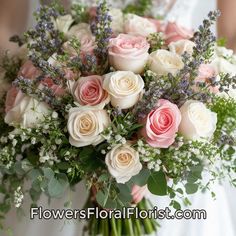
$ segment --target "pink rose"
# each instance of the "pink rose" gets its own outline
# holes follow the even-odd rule
[[[65,94],[65,90],[60,86],[55,84],[51,78],[48,77],[44,79],[41,83],[43,85],[49,88],[53,91],[54,95],[59,96],[63,96]]]
[[[148,190],[147,185],[141,187],[137,185],[134,185],[132,188],[131,194],[132,196],[132,202],[136,204],[137,204],[142,201],[142,200],[144,197],[148,192]]]
[[[111,39],[109,45],[109,61],[112,66],[117,70],[126,71],[131,71],[138,74],[138,73],[142,73],[147,62],[149,56],[148,51],[150,46],[145,38],[140,36],[136,36],[125,34],[119,34],[118,37]]]
[[[195,80],[196,84],[198,82],[202,82],[209,83],[209,79],[210,79],[216,76],[217,74],[213,66],[209,64],[201,64],[199,68],[198,75],[196,79]],[[219,92],[218,86],[217,88],[216,86],[214,87],[210,86],[209,89],[210,92],[215,93]],[[195,85],[195,89],[198,90],[198,89]]]
[[[182,39],[191,39],[189,38],[193,37],[193,31],[186,28],[178,25],[174,22],[168,22],[167,26],[166,27],[165,33],[166,37],[166,43],[167,45],[171,43],[171,42],[175,42]]]
[[[33,63],[29,60],[27,61],[26,61],[20,69],[19,73],[17,74],[20,76],[22,76],[27,79],[36,79],[36,77],[38,77],[41,73],[41,71],[33,65]]]
[[[172,144],[174,143],[177,131],[181,121],[181,114],[177,106],[167,100],[161,99],[158,102],[157,107],[149,113],[146,119],[146,124],[142,131],[144,137],[145,137],[148,144],[153,147],[162,148],[167,148]]]
[[[103,82],[103,78],[101,76],[95,75],[91,75],[93,76],[81,77],[78,81],[74,82],[70,82],[72,95],[73,95],[75,99],[80,105],[85,106],[91,106],[102,105],[102,109],[110,100],[108,93],[104,90],[102,86]]]
[[[16,101],[16,98],[19,92],[22,92],[19,89],[14,86],[12,86],[8,91],[6,96],[5,107],[5,111],[6,113],[11,110],[14,106]]]

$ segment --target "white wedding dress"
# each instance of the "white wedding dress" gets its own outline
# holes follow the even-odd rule
[[[192,203],[191,209],[205,209],[207,212],[207,220],[164,220],[160,221],[161,227],[157,235],[162,236],[236,236],[236,206],[235,201],[236,191],[227,185],[215,185],[215,189],[217,200],[214,201],[209,194],[200,194],[189,196]],[[15,209],[12,209],[6,217],[6,224],[13,232],[12,236],[80,236],[83,228],[83,224],[77,221],[51,220],[30,220],[29,215],[30,200],[26,198],[24,201],[25,216],[17,217]],[[216,8],[215,0],[177,0],[177,2],[167,16],[168,20],[175,20],[187,27],[197,28],[209,11]],[[83,183],[76,185],[76,192],[69,191],[62,199],[52,201],[49,206],[45,196],[42,196],[37,205],[44,208],[59,209],[63,208],[63,204],[69,200],[73,202],[72,208],[77,209],[81,208],[85,202],[87,193]],[[165,197],[150,196],[152,203],[160,208],[166,208],[169,204],[169,199]],[[32,1],[32,8],[36,9],[37,5],[37,1]],[[0,232],[0,236],[5,236],[10,235],[6,232]],[[32,26],[32,18],[30,23]],[[117,1],[115,1],[117,7]]]

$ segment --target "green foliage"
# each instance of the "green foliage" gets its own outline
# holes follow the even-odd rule
[[[146,15],[150,9],[152,5],[152,1],[150,0],[140,0],[135,4],[130,4],[124,9],[124,13],[131,13],[136,14],[142,16]]]
[[[222,47],[226,47],[227,43],[227,39],[225,38],[219,38],[216,43],[217,43],[217,46]]]
[[[150,192],[156,195],[158,195],[162,196],[167,195],[167,182],[165,174],[164,175],[163,171],[158,171],[160,172],[151,172],[150,176],[148,180],[148,188]]]
[[[186,190],[186,193],[189,194],[193,194],[197,192],[199,186],[198,185],[198,184],[191,183],[187,183],[185,186]]]
[[[217,128],[214,134],[215,140],[216,142],[220,139],[222,134],[224,134],[230,136],[233,131],[236,130],[236,102],[234,99],[221,97],[216,96],[210,106],[210,108],[212,111],[217,113]]]
[[[165,44],[164,38],[162,33],[153,33],[149,35],[147,39],[150,45],[150,50],[149,48],[150,53],[162,48]]]
[[[72,3],[71,10],[72,16],[76,24],[80,23],[81,22],[88,22],[89,18],[88,10],[87,7],[81,4],[78,4],[74,3],[73,5]]]
[[[10,83],[14,80],[15,80],[17,76],[21,66],[22,62],[23,61],[15,56],[10,56],[8,52],[4,52],[6,53],[0,58],[0,72],[4,73],[4,80]]]

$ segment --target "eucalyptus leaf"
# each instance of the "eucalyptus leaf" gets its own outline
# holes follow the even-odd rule
[[[150,192],[156,195],[162,196],[167,195],[167,183],[165,175],[162,171],[158,171],[160,172],[153,172],[151,173],[149,178],[148,179],[148,188]]]
[[[108,191],[105,189],[104,191],[100,190],[98,191],[96,195],[96,199],[99,205],[103,207],[105,207],[106,204],[108,199]]]
[[[64,174],[57,174],[56,176],[52,177],[48,184],[48,193],[50,197],[60,198],[64,193],[68,187],[69,185],[69,183],[66,175]]]
[[[190,183],[186,183],[188,184],[185,184],[186,193],[188,194],[192,194],[196,193],[198,189],[198,185],[196,184]]]
[[[139,172],[140,173],[132,177],[130,181],[128,183],[133,185],[134,184],[139,186],[143,186],[147,184],[148,179],[150,175],[150,171],[147,169],[143,169]]]

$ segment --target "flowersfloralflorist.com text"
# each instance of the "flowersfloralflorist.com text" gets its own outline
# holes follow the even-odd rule
[[[157,219],[166,219],[170,220],[177,219],[181,220],[182,219],[207,219],[207,214],[206,210],[202,209],[193,209],[177,210],[173,211],[167,207],[164,209],[158,209],[158,206],[151,209],[145,210],[141,210],[136,207],[124,207],[120,209],[116,209],[112,210],[101,209],[97,207],[93,208],[79,209],[44,209],[41,207],[32,207],[30,210],[30,220],[37,219],[42,219],[46,220],[53,219],[65,219],[69,220],[76,219],[84,220],[89,219],[94,216],[97,218],[105,219],[110,218],[121,219],[133,217],[137,219],[144,219],[148,218]]]

